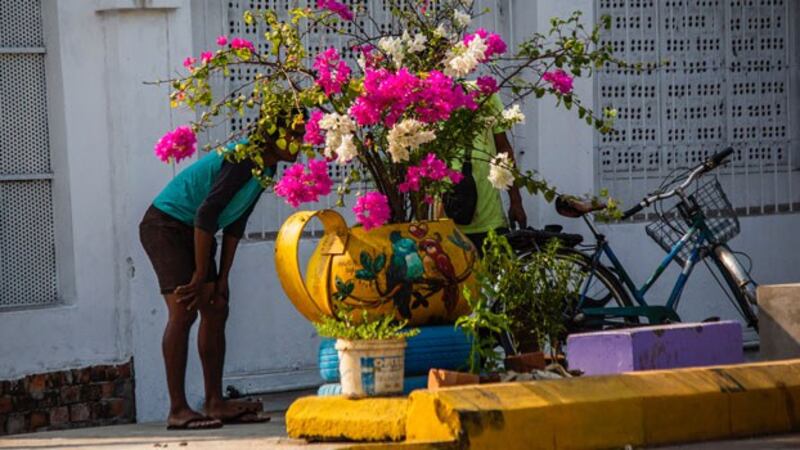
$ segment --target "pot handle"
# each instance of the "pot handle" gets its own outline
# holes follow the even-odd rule
[[[349,230],[343,217],[334,210],[327,209],[319,211],[300,211],[290,216],[282,225],[276,238],[275,251],[275,266],[278,277],[285,292],[301,314],[311,321],[318,321],[321,315],[332,315],[332,311],[326,309],[330,302],[326,301],[321,304],[314,301],[306,286],[300,266],[298,253],[303,231],[309,222],[316,216],[321,222],[324,229],[324,234],[319,244],[322,256],[328,259],[344,253],[349,235]]]

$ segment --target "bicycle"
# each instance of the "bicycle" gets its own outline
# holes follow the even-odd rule
[[[627,220],[650,206],[654,206],[655,218],[646,228],[647,233],[667,254],[653,273],[641,286],[637,286],[613,251],[606,236],[599,231],[591,218],[592,213],[606,208],[606,205],[580,201],[571,197],[561,196],[556,199],[556,211],[564,217],[583,219],[595,240],[595,244],[582,246],[573,235],[564,235],[553,229],[547,239],[555,238],[567,243],[558,256],[578,265],[586,278],[577,299],[569,299],[565,308],[569,332],[608,328],[638,326],[642,317],[650,324],[661,324],[681,321],[677,308],[687,281],[695,266],[702,261],[706,265],[748,325],[758,331],[758,319],[756,313],[756,284],[726,243],[740,232],[739,221],[717,178],[701,183],[701,178],[722,164],[734,151],[730,148],[714,155],[698,166],[667,177],[660,187],[622,215],[622,220]],[[647,303],[646,294],[673,261],[683,267],[665,305],[652,305]],[[508,236],[521,258],[533,251],[540,251],[542,239],[541,232],[535,232],[532,240],[530,232],[510,232]],[[664,201],[677,197],[677,203],[666,211],[663,206]],[[710,267],[707,258],[711,259],[722,277],[722,282]],[[604,255],[611,266],[604,265],[601,261]]]

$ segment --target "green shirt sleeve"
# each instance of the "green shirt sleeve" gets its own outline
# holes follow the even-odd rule
[[[493,94],[490,98],[489,103],[491,108],[496,111],[498,115],[502,114],[505,108],[498,94]],[[494,134],[502,133],[508,130],[508,128],[502,124],[498,123],[492,130]]]

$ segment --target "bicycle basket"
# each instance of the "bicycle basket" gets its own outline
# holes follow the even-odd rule
[[[711,233],[711,244],[723,244],[740,233],[740,225],[736,213],[716,177],[714,177],[699,185],[694,193],[690,195],[697,203],[706,217],[706,223]],[[685,235],[689,228],[688,224],[681,215],[676,205],[660,214],[657,219],[646,226],[646,233],[664,250],[669,253],[675,244]],[[690,255],[698,246],[700,237],[697,233],[681,250],[676,256],[675,260],[683,267]]]

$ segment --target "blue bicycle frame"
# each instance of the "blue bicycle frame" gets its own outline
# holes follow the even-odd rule
[[[600,263],[600,259],[604,255],[608,258],[620,279],[638,306],[630,307],[603,307],[583,308],[595,269],[591,271],[579,298],[578,309],[588,316],[601,317],[636,317],[643,316],[648,318],[650,323],[662,323],[666,321],[681,321],[676,311],[678,303],[687,281],[695,266],[701,259],[700,253],[704,246],[709,240],[710,233],[703,217],[698,215],[688,231],[671,249],[661,262],[655,271],[641,287],[637,287],[614,253],[605,237],[599,233],[590,221],[586,219],[588,225],[598,240],[598,245],[592,257],[592,267],[597,267]],[[680,252],[689,242],[693,242],[695,246],[686,262],[674,285],[669,298],[665,305],[649,305],[645,299],[646,294]]]

